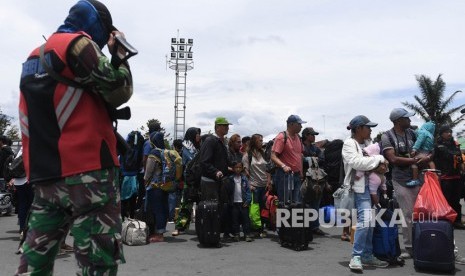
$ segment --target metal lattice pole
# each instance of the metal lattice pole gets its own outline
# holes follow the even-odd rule
[[[193,54],[192,49],[193,43],[193,39],[177,38],[171,38],[171,52],[170,59],[166,61],[171,69],[175,70],[176,78],[175,83],[174,128],[174,139],[183,139],[185,132],[186,106],[186,101],[187,71],[193,69]]]

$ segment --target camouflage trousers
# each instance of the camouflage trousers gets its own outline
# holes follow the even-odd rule
[[[82,275],[116,275],[119,263],[125,263],[122,249],[121,234],[122,224],[120,210],[120,195],[118,182],[118,172],[117,168],[89,172],[57,180],[39,183],[35,185],[35,197],[32,205],[29,219],[27,236],[22,248],[23,252],[16,275],[37,275],[44,276],[53,274],[54,260],[66,235],[70,229],[74,239],[74,252]]]

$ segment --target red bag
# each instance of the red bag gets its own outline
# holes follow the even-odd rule
[[[267,191],[265,195],[265,208],[261,210],[261,217],[268,219],[273,228],[276,223],[276,219],[277,205],[278,199],[276,195],[274,195],[269,191]]]
[[[424,183],[418,194],[414,207],[413,212],[413,218],[415,221],[422,220],[428,220],[445,219],[454,222],[457,216],[457,214],[449,205],[443,194],[442,190],[440,186],[438,176],[434,172],[426,171],[424,178]]]

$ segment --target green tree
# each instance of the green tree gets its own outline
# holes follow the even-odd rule
[[[433,121],[436,125],[436,133],[438,130],[439,126],[448,124],[452,129],[460,123],[465,120],[465,114],[462,114],[454,119],[453,118],[454,114],[464,108],[465,104],[448,109],[452,103],[454,98],[460,91],[456,91],[449,97],[445,98],[445,94],[446,84],[443,80],[440,73],[435,81],[424,75],[417,75],[416,78],[420,91],[420,96],[415,95],[414,98],[417,103],[401,102],[404,106],[420,115],[425,121]]]
[[[11,140],[16,141],[20,140],[19,133],[17,126],[12,124],[13,117],[7,115],[2,112],[1,107],[0,109],[0,134],[6,136],[11,139]]]

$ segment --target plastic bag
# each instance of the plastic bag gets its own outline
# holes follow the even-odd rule
[[[249,210],[249,215],[251,226],[254,229],[260,229],[262,225],[261,222],[260,212],[260,208],[259,203],[254,200],[254,197],[252,192],[252,198]]]
[[[438,177],[434,172],[426,171],[424,178],[424,183],[418,194],[414,207],[413,214],[413,218],[415,221],[422,220],[424,221],[429,220],[445,219],[454,222],[457,216],[457,214],[449,205],[443,194],[442,190],[440,186]]]

